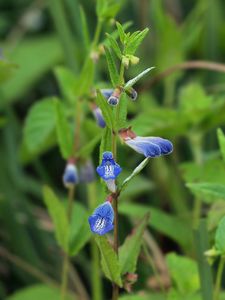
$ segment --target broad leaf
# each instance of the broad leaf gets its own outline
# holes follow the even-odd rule
[[[65,109],[63,105],[59,100],[55,100],[55,112],[56,126],[57,138],[61,153],[64,159],[67,159],[72,155],[73,151],[73,144],[74,146],[73,136],[72,132],[66,117]]]
[[[223,200],[225,200],[225,184],[221,184],[204,182],[205,183],[189,183],[185,185],[189,188],[189,189],[195,193],[205,196],[206,197],[202,197],[202,201],[209,203],[222,199]]]
[[[118,259],[116,254],[112,247],[109,243],[106,237],[107,236],[102,236],[96,235],[95,238],[96,241],[101,253],[101,260],[102,268],[104,272],[106,277],[121,287],[122,286],[122,282],[120,274],[120,267]]]
[[[223,217],[218,226],[217,231],[216,229],[215,242],[215,246],[216,250],[218,250],[223,256],[225,253],[225,233],[224,235],[225,231],[225,217]]]
[[[166,256],[166,260],[169,270],[172,279],[175,285],[175,288],[182,294],[194,293],[195,292],[199,290],[200,286],[197,263],[193,260],[187,257],[181,256],[178,255],[174,253],[171,253]]]
[[[19,290],[12,295],[6,298],[5,300],[37,300],[44,299],[42,300],[49,299],[59,300],[61,299],[60,292],[57,288],[50,287],[46,285],[42,284],[36,284],[23,289]],[[65,300],[70,300],[75,299],[74,296],[66,296]]]
[[[105,48],[105,52],[108,68],[109,73],[112,85],[115,87],[118,85],[119,81],[119,76],[115,61],[113,55],[110,50],[106,47]]]
[[[52,220],[55,227],[55,230],[56,238],[60,246],[67,252],[68,250],[69,227],[69,225],[66,213],[65,207],[62,202],[58,199],[54,192],[47,186],[44,186],[43,190],[44,200],[45,203]]]
[[[70,231],[69,254],[74,257],[87,242],[91,236],[91,232],[87,221],[88,219],[88,213],[84,207],[80,204],[75,202],[73,206],[73,211],[71,219],[70,230]]]
[[[119,249],[119,260],[121,268],[121,273],[122,275],[128,272],[129,273],[133,273],[136,271],[136,267],[137,261],[141,247],[142,242],[142,238],[144,230],[148,223],[149,219],[149,214],[147,214],[138,226],[132,232],[126,239],[122,246]]]
[[[24,137],[25,143],[27,147],[30,152],[36,152],[39,148],[44,146],[48,140],[49,137],[53,131],[55,127],[55,120],[54,103],[55,97],[47,98],[37,102],[33,105],[29,111],[25,121],[24,133]]]

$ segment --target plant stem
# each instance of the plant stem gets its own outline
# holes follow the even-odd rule
[[[219,264],[216,278],[216,282],[215,287],[213,300],[219,300],[220,294],[220,289],[222,277],[225,261],[225,256],[221,256],[220,259],[220,260]]]
[[[65,298],[67,293],[68,279],[69,264],[70,264],[69,260],[69,256],[67,252],[64,252],[64,257],[63,261],[61,286],[61,300],[65,300],[67,298]],[[70,186],[68,190],[68,198],[67,215],[68,219],[69,223],[70,223],[72,215],[73,201],[75,191],[75,187],[74,186]]]
[[[93,51],[96,46],[97,46],[99,39],[102,27],[102,20],[98,19],[98,21],[95,32],[93,41],[92,45],[92,49]]]

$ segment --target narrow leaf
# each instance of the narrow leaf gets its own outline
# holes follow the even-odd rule
[[[221,129],[219,129],[221,128],[217,129],[217,137],[219,142],[220,150],[224,161],[225,163],[225,136]]]
[[[68,248],[69,227],[68,220],[66,214],[65,208],[63,204],[57,197],[53,191],[47,186],[44,186],[43,190],[44,200],[45,203],[52,220],[55,227],[55,232],[56,238],[60,246],[67,252]]]
[[[104,272],[106,277],[111,281],[117,284],[121,287],[122,286],[122,282],[120,274],[120,267],[118,259],[116,254],[112,247],[109,243],[106,237],[107,236],[102,236],[96,235],[95,238],[97,244],[101,253],[101,261],[103,272]]]
[[[216,250],[218,250],[223,256],[225,253],[225,233],[224,235],[225,231],[225,217],[223,217],[218,226],[217,231],[216,229],[215,242],[215,246]]]
[[[119,22],[116,22],[117,29],[119,34],[120,40],[123,45],[125,38],[126,35],[122,26]]]
[[[81,22],[83,24],[81,24],[83,39],[86,51],[90,48],[90,36],[88,26],[87,20],[84,10],[82,6],[80,6],[80,10]]]
[[[113,128],[113,112],[111,107],[107,102],[107,101],[100,91],[98,89],[97,92],[97,96],[96,101],[98,106],[101,108],[104,119],[106,123],[109,128]]]
[[[60,149],[61,152],[64,159],[67,159],[72,155],[73,151],[73,136],[70,127],[66,118],[65,110],[62,104],[57,99],[55,102],[55,110],[56,122],[57,138]]]
[[[125,84],[124,88],[127,89],[131,87],[144,76],[148,73],[153,69],[156,67],[150,67],[152,68],[148,68],[142,72],[134,78],[130,80]]]
[[[136,267],[137,261],[141,247],[142,242],[142,238],[144,230],[148,223],[149,219],[149,214],[147,214],[141,222],[134,230],[126,239],[122,246],[119,249],[119,260],[121,268],[121,273],[122,275],[128,272],[130,273],[134,273],[136,271]]]
[[[99,159],[100,159],[99,163],[101,163],[102,157],[103,152],[107,151],[111,151],[112,147],[112,131],[107,127],[106,126],[103,130],[103,131],[100,147],[100,152]]]
[[[74,91],[77,96],[81,96],[85,94],[89,94],[90,89],[93,83],[94,73],[94,63],[92,59],[90,58],[88,58],[84,64],[84,65],[81,72],[79,81],[77,83],[74,87]]]
[[[105,53],[108,67],[108,69],[110,76],[111,81],[113,86],[115,87],[117,86],[119,81],[119,77],[118,70],[117,70],[115,61],[113,56],[109,49],[107,47],[103,48],[105,49]]]
[[[111,47],[114,51],[118,58],[121,59],[122,55],[121,51],[117,42],[115,38],[109,34],[106,34],[111,46]]]
[[[121,186],[121,192],[129,182],[137,175],[138,175],[147,164],[149,162],[149,158],[145,158],[134,170],[131,175],[124,180]]]
[[[146,29],[145,29],[139,33],[135,35],[132,39],[130,39],[125,51],[125,54],[132,55],[134,54],[141,43],[145,37],[149,30],[147,27]]]

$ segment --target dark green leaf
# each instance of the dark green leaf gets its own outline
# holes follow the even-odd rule
[[[111,151],[112,147],[112,131],[107,127],[103,129],[103,131],[100,147],[100,151],[99,158],[101,164],[102,156],[103,152],[107,151]]]
[[[80,12],[82,27],[81,25],[82,31],[83,39],[86,51],[88,51],[90,47],[90,37],[88,25],[86,16],[84,10],[82,6],[80,6]]]
[[[74,146],[73,136],[69,125],[66,116],[65,110],[62,104],[59,100],[55,100],[55,110],[56,122],[57,138],[61,153],[64,159],[67,159],[72,155],[73,151],[73,144]]]
[[[63,204],[57,197],[53,191],[47,186],[46,185],[43,189],[44,201],[47,207],[49,213],[53,222],[55,229],[56,238],[60,246],[67,252],[68,250],[69,228],[69,225],[67,217],[65,208]]]
[[[100,250],[101,254],[101,258],[102,268],[104,272],[106,277],[117,284],[121,287],[122,286],[122,282],[120,274],[120,267],[117,256],[111,245],[109,243],[106,237],[107,236],[102,236],[96,235],[95,238],[97,244]]]
[[[224,161],[225,163],[225,136],[221,129],[219,128],[217,131],[217,137],[219,142],[220,150]]]
[[[132,232],[126,239],[122,246],[119,249],[119,261],[121,268],[121,273],[122,275],[126,273],[133,273],[136,271],[136,267],[137,261],[141,247],[142,242],[142,238],[144,230],[148,223],[149,219],[149,214],[147,214],[138,226]]]
[[[223,256],[225,253],[225,236],[224,231],[225,233],[225,217],[223,217],[218,226],[217,231],[216,229],[215,242],[215,246],[216,250],[218,250]]]

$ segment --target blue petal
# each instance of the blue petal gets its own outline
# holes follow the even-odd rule
[[[158,137],[149,137],[149,139],[152,143],[156,144],[160,147],[161,151],[162,154],[165,155],[171,153],[173,150],[173,145],[169,140]]]
[[[65,169],[63,176],[63,182],[65,186],[67,186],[75,184],[78,182],[78,175],[77,171],[76,166],[72,164],[68,164]]]
[[[103,96],[107,99],[112,95],[114,90],[112,89],[102,89],[100,90]]]
[[[98,166],[96,170],[100,177],[107,181],[108,180],[115,179],[120,173],[122,169],[121,168],[114,160],[111,152],[104,152],[102,162],[100,166]]]
[[[106,202],[97,207],[93,213],[93,215],[98,215],[98,216],[107,218],[112,222],[113,222],[114,216],[114,211],[111,204],[109,203],[111,202],[106,201]]]
[[[88,218],[88,219],[90,227],[92,232],[101,235],[103,235],[112,230],[114,227],[112,223],[109,219],[101,217],[97,215],[93,215]]]
[[[98,107],[94,109],[93,112],[94,115],[98,125],[102,128],[105,128],[106,124],[104,119],[102,113],[101,109]]]
[[[161,155],[161,151],[159,146],[155,144],[145,140],[135,138],[125,142],[132,148],[139,153],[144,155],[147,157],[156,157]]]
[[[105,159],[113,159],[113,156],[112,152],[108,151],[106,151],[102,154],[102,158]]]

